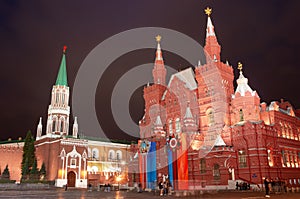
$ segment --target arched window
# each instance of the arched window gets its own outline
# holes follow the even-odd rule
[[[57,124],[56,118],[53,118],[52,125],[52,132],[56,132],[56,122]]]
[[[244,121],[244,114],[242,109],[239,110],[239,114],[240,120],[238,121],[242,122],[240,121]]]
[[[288,128],[286,124],[287,123],[284,123],[285,135],[286,138],[289,138],[290,137],[289,134]]]
[[[220,168],[219,164],[214,164],[213,169],[213,174],[214,180],[219,180],[220,178]]]
[[[122,158],[122,153],[119,149],[117,152],[116,150],[116,158],[117,160],[121,160]]]
[[[268,162],[269,166],[273,167],[272,166],[274,165],[273,160],[273,155],[271,149],[268,149],[267,152],[268,157],[267,155],[268,159]]]
[[[176,118],[175,128],[177,133],[181,131],[181,127],[180,120],[179,118]]]
[[[63,92],[62,97],[62,103],[64,106],[65,102],[65,94]]]
[[[60,120],[60,132],[64,132],[64,128],[65,122],[63,116]]]
[[[99,159],[99,150],[97,148],[93,148],[92,151],[92,159]]]
[[[212,108],[208,108],[210,109],[207,109],[206,113],[208,124],[208,126],[212,126],[213,125],[215,121],[214,120],[214,113]]]
[[[98,167],[97,166],[93,166],[92,165],[91,170],[93,173],[97,173],[98,171]]]
[[[114,160],[115,158],[115,151],[113,150],[109,150],[108,156],[108,160]]]

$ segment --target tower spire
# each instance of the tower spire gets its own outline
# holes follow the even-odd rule
[[[154,68],[152,72],[153,73],[154,83],[157,84],[165,85],[166,71],[165,66],[164,68],[164,63],[162,53],[160,44],[162,37],[159,35],[155,36],[157,43],[156,55],[154,64]]]
[[[68,135],[69,127],[69,116],[70,112],[69,99],[69,88],[67,82],[66,59],[65,55],[67,46],[64,46],[63,50],[63,54],[60,66],[55,85],[53,85],[51,95],[51,104],[49,105],[48,112],[48,117],[46,131],[46,135],[49,136],[57,136]]]
[[[211,60],[216,62],[220,60],[220,54],[221,48],[219,44],[218,43],[214,28],[211,18],[212,10],[212,9],[208,7],[204,10],[205,12],[205,13],[208,17],[207,21],[206,36],[206,41],[204,49],[205,49],[206,59],[207,63]]]
[[[66,60],[65,56],[67,47],[65,45],[63,48],[63,54],[59,70],[56,81],[56,84],[54,85],[68,86],[67,81],[67,75],[66,64]]]
[[[156,64],[163,64],[163,60],[161,48],[160,43],[162,37],[159,35],[158,35],[154,38],[156,38],[157,44],[156,56],[155,61]]]

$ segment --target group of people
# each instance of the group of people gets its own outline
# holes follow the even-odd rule
[[[239,182],[241,183],[237,182],[236,183],[236,190],[250,190],[250,184],[245,182]]]
[[[273,193],[280,192],[287,192],[287,182],[286,180],[282,180],[276,179],[277,180],[270,179],[266,177],[264,180],[264,184],[266,193],[266,197],[270,197],[270,192],[275,192]]]
[[[160,191],[160,196],[167,195],[171,195],[171,190],[172,186],[169,180],[170,179],[165,179],[167,180],[160,180],[158,184],[158,187]]]
[[[109,184],[104,184],[103,188],[104,186],[104,192],[110,192],[111,190],[111,185]]]

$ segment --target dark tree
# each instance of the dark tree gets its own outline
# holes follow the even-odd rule
[[[34,164],[35,158],[36,160],[35,154],[34,139],[32,135],[31,131],[28,131],[25,140],[23,150],[23,154],[21,166],[22,170],[22,179],[28,179],[30,172]]]
[[[10,173],[8,167],[8,166],[7,164],[3,172],[1,178],[2,176],[2,179],[10,180]]]
[[[34,161],[32,168],[31,167],[29,178],[33,180],[38,180],[39,178],[39,171],[37,167],[37,161],[35,158]]]
[[[21,169],[22,173],[21,171],[22,176],[22,180],[27,180],[29,177],[29,172],[28,159],[26,159],[24,164],[23,164]]]

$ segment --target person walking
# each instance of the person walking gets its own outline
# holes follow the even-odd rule
[[[269,199],[270,195],[269,181],[269,179],[267,178],[264,179],[264,184],[266,193],[265,197],[268,197]]]
[[[164,187],[162,179],[160,182],[159,180],[159,184],[158,184],[160,192],[160,196],[163,196],[163,191]]]

